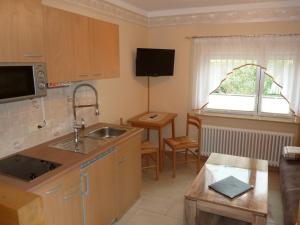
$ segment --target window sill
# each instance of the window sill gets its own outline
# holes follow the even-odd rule
[[[222,113],[208,112],[204,112],[199,110],[195,110],[194,113],[201,116],[218,117],[226,118],[239,119],[253,120],[260,121],[276,122],[283,123],[296,124],[300,124],[300,120],[299,117],[289,118],[276,117],[258,116],[247,115],[229,114]]]

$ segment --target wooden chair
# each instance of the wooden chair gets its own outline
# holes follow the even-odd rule
[[[201,135],[201,131],[202,123],[201,119],[196,116],[192,115],[188,113],[187,116],[186,132],[186,136],[171,138],[164,139],[164,144],[168,145],[171,148],[172,152],[172,159],[173,177],[177,176],[176,175],[176,163],[180,163],[181,162],[176,162],[176,153],[180,152],[184,152],[185,154],[185,159],[182,161],[185,163],[192,162],[192,161],[197,163],[197,171],[201,170],[200,169],[200,157]],[[189,126],[192,125],[196,127],[197,129],[197,140],[195,140],[189,137]],[[188,153],[189,151],[194,158],[195,159],[188,159]],[[194,151],[190,150],[192,149],[196,149]]]
[[[156,180],[160,179],[159,178],[159,149],[148,141],[147,139],[146,141],[142,141],[141,146],[142,167],[142,169],[150,169],[154,168],[156,172]],[[123,125],[124,125],[123,118],[120,118],[120,124]],[[149,163],[149,158],[153,163],[151,166]]]

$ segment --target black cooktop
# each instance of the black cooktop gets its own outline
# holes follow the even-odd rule
[[[0,173],[7,175],[27,181],[31,181],[40,176],[60,166],[61,166],[61,164],[44,160],[34,158],[26,156],[19,154],[17,154],[0,160]]]

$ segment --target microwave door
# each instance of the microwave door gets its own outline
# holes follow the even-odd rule
[[[0,101],[3,102],[15,101],[25,99],[35,95],[35,84],[33,67],[29,65],[27,66],[23,65],[25,66],[0,66]]]

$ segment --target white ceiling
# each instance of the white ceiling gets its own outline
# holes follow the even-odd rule
[[[250,9],[279,8],[291,7],[300,6],[300,0],[103,0],[113,4],[142,15],[149,17],[169,16],[209,12],[232,11],[246,10]]]
[[[270,2],[275,0],[273,0],[121,0],[124,2],[132,5],[143,10],[148,11],[166,10],[175,9],[189,8],[196,7],[202,7],[221,6],[225,5],[244,4],[262,2]],[[276,0],[277,1],[281,2],[287,0]]]

